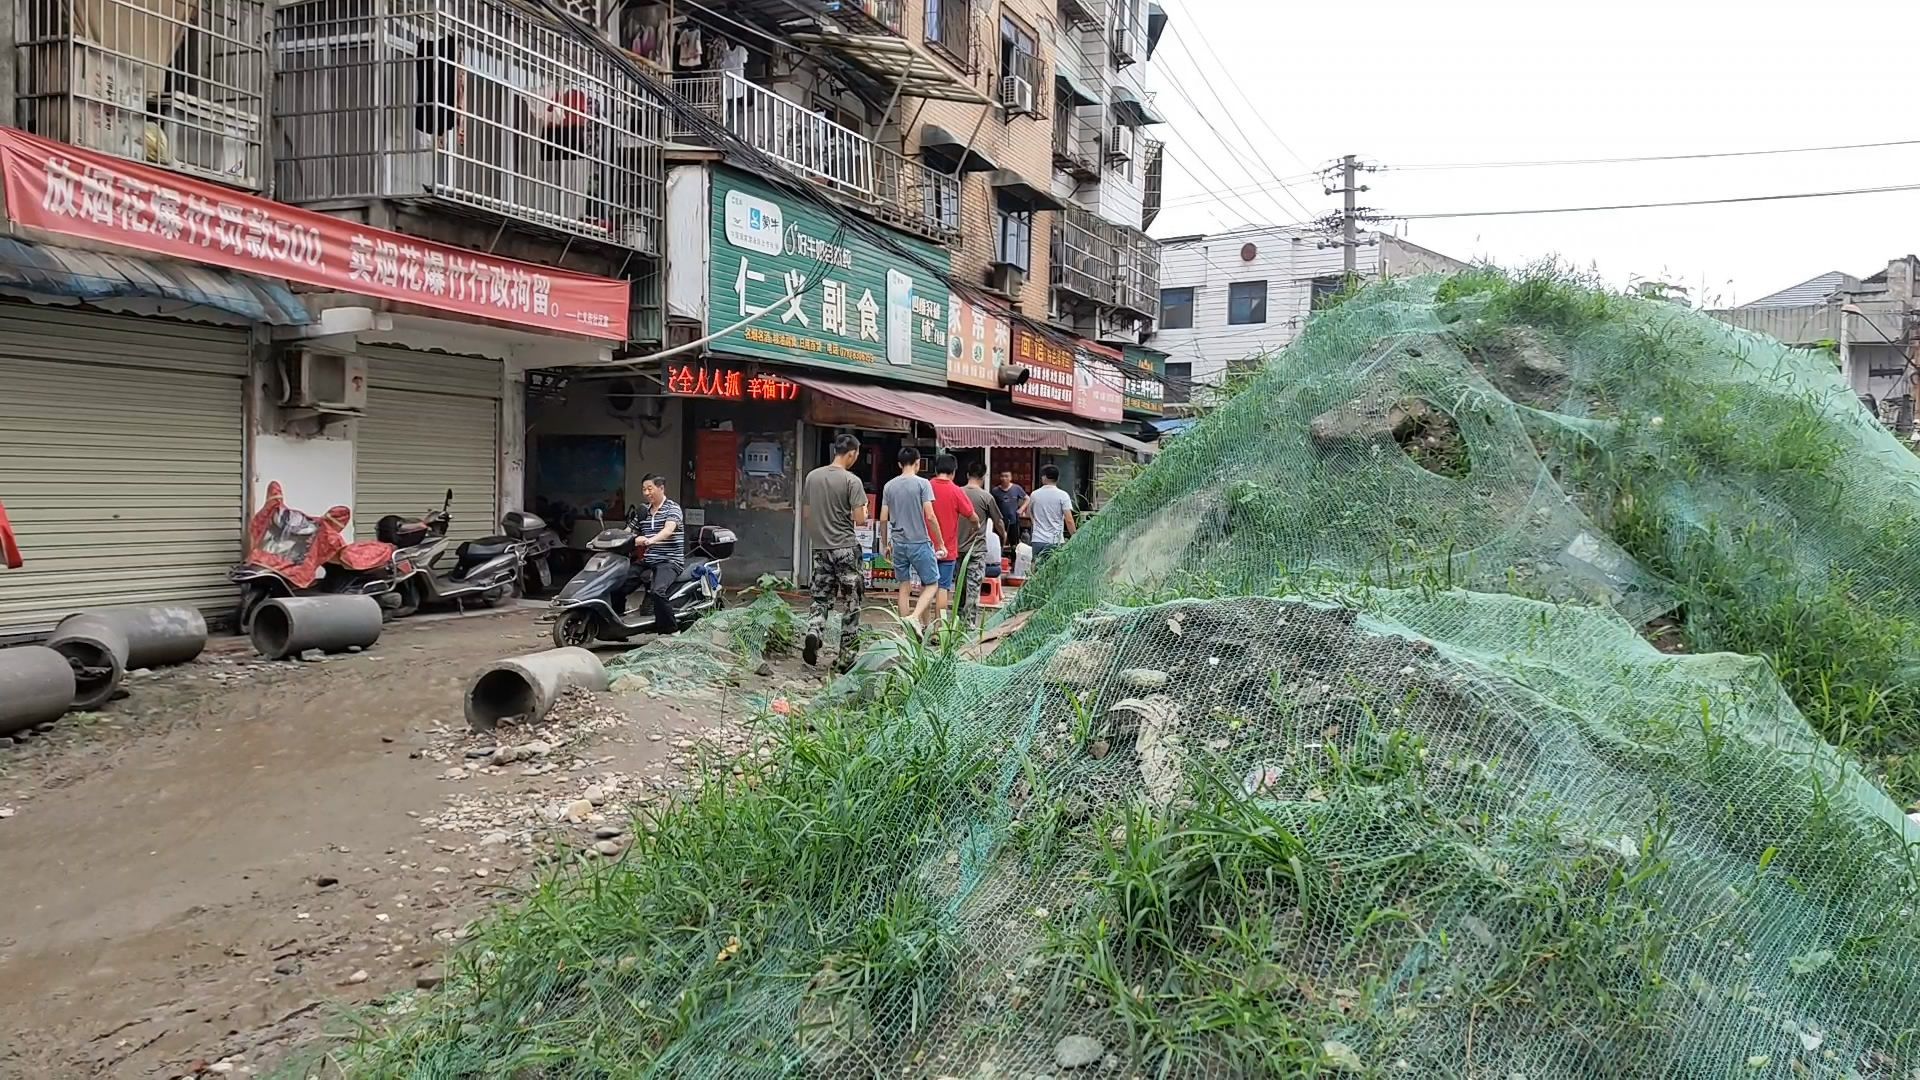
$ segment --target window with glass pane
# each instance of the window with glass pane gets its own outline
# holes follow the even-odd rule
[[[1268,283],[1264,280],[1258,281],[1236,282],[1229,284],[1228,305],[1228,325],[1264,324],[1267,320],[1267,305]]]
[[[1185,403],[1190,399],[1191,373],[1192,366],[1190,362],[1169,362],[1165,364],[1164,381],[1164,402],[1171,404]]]
[[[1016,267],[1025,273],[1029,269],[1034,212],[1029,208],[1017,207],[1005,202],[996,205],[996,229],[995,262]]]
[[[1195,289],[1191,287],[1162,288],[1160,295],[1161,310],[1158,325],[1161,330],[1190,329],[1193,325]]]

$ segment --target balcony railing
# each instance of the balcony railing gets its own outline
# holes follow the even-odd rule
[[[829,17],[854,29],[882,31],[901,37],[905,35],[904,3],[900,0],[813,0]]]
[[[1151,227],[1162,207],[1164,181],[1165,143],[1154,140],[1144,140],[1144,156],[1145,162],[1142,209],[1142,230]]]
[[[1140,231],[1117,225],[1110,225],[1114,249],[1115,306],[1147,318],[1157,315],[1160,277],[1160,244]]]
[[[1053,161],[1056,168],[1084,181],[1097,181],[1101,174],[1101,127],[1095,120],[1083,115],[1064,98],[1056,103],[1053,132]]]
[[[275,162],[277,196],[294,203],[381,199],[434,201],[654,254],[661,252],[663,103],[622,66],[590,44],[503,0],[301,0],[278,9],[274,121],[283,151]]]
[[[16,5],[19,122],[27,131],[126,159],[144,162],[237,187],[258,190],[263,184],[263,154],[268,80],[266,6],[262,0],[20,0]]]
[[[949,241],[958,235],[958,183],[953,177],[936,172],[733,72],[703,72],[675,77],[675,91],[700,113],[792,171],[853,201],[888,223],[938,241]],[[675,138],[702,142],[704,132],[682,120],[676,127]]]
[[[1008,113],[1039,117],[1047,115],[1047,76],[1044,62],[1036,54],[1020,49],[1012,49],[1000,80],[1000,102]]]
[[[1111,304],[1116,300],[1114,251],[1112,227],[1089,212],[1070,206],[1055,216],[1056,225],[1052,241],[1052,285],[1059,291],[1099,304]]]

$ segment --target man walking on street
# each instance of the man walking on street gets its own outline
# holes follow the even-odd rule
[[[811,608],[804,641],[803,658],[809,666],[817,664],[829,611],[837,608],[842,618],[835,671],[850,669],[856,654],[862,584],[862,556],[855,529],[868,521],[868,501],[861,481],[851,470],[860,455],[860,441],[851,434],[840,434],[833,443],[834,460],[808,473],[803,484],[803,509],[812,550]]]
[[[954,540],[938,563],[939,583],[936,619],[943,622],[948,612],[954,591],[958,561],[965,550],[960,543],[962,523],[970,523],[978,530],[979,518],[972,502],[955,480],[958,469],[958,459],[948,452],[937,456],[934,463],[935,477],[931,483],[934,494],[934,508],[941,535]]]
[[[1058,486],[1059,468],[1050,464],[1040,469],[1041,485],[1028,499],[1028,510],[1032,523],[1032,544],[1034,552],[1034,565],[1037,569],[1053,551],[1064,544],[1076,531],[1077,525],[1073,511],[1072,497]]]
[[[960,544],[964,566],[964,584],[960,609],[970,629],[977,629],[980,622],[980,599],[983,581],[988,567],[988,538],[990,534],[998,538],[1002,549],[1006,546],[1007,527],[996,498],[985,489],[985,463],[974,461],[967,468],[967,482],[962,491],[971,501],[976,517],[975,523],[960,526]]]
[[[629,510],[627,526],[638,535],[635,546],[638,565],[630,565],[626,581],[610,598],[616,612],[624,614],[627,597],[635,590],[644,588],[653,607],[656,632],[670,634],[678,630],[677,621],[668,603],[673,585],[684,566],[683,514],[679,505],[666,497],[665,479],[657,475],[649,475],[642,480],[643,504]]]
[[[1002,543],[1007,557],[1011,558],[1020,539],[1020,522],[1028,496],[1025,489],[1014,483],[1012,472],[1003,469],[998,475],[998,484],[991,490],[1007,529]]]
[[[902,472],[883,487],[881,498],[880,540],[882,556],[890,560],[899,589],[898,608],[900,616],[922,632],[926,629],[926,615],[938,592],[937,557],[945,556],[945,538],[941,535],[935,513],[931,483],[919,475],[920,453],[911,446],[902,448],[896,457]],[[912,604],[913,579],[917,578],[923,589],[917,605]]]

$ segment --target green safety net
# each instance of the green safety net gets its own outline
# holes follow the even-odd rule
[[[1911,1080],[1920,1074],[1920,835],[1884,791],[1904,750],[1907,597],[1876,575],[1899,562],[1882,515],[1920,505],[1907,452],[1856,412],[1823,360],[1714,326],[1679,309],[1539,280],[1478,276],[1372,287],[1332,311],[1124,489],[1019,595],[1024,628],[983,664],[903,646],[892,669],[759,728],[761,744],[683,802],[646,820],[620,864],[558,872],[457,956],[441,992],[413,1000],[335,1058],[350,1075],[383,1077],[1257,1077],[1818,1077]],[[1819,715],[1876,719],[1872,733],[1816,730],[1792,656],[1821,656],[1797,631],[1882,652],[1823,669],[1830,688],[1872,700]]]

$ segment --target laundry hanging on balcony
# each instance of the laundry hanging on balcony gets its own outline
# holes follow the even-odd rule
[[[556,84],[550,84],[537,94],[531,118],[536,132],[541,141],[540,157],[544,160],[571,160],[588,154],[592,150],[591,144],[600,130],[600,101],[587,90],[576,87],[563,88]]]

